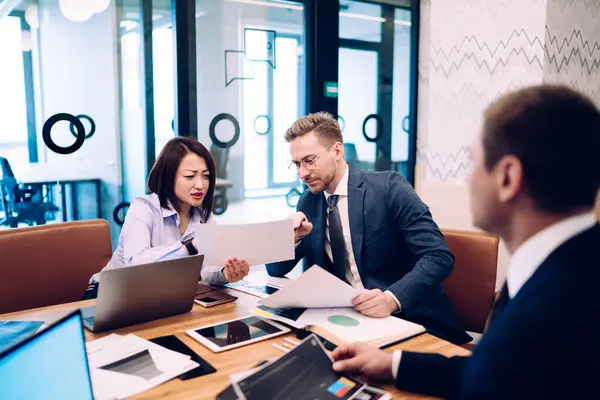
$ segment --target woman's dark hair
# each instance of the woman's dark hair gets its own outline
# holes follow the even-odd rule
[[[208,168],[210,185],[203,202],[199,210],[203,221],[208,220],[212,211],[216,177],[216,170],[214,161],[208,149],[194,138],[188,137],[175,137],[167,142],[150,172],[147,185],[149,191],[158,195],[161,207],[167,209],[171,209],[169,203],[177,209],[178,201],[174,189],[175,176],[182,159],[189,153],[195,154],[204,160]]]

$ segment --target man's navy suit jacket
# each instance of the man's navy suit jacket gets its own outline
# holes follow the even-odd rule
[[[445,295],[442,282],[452,272],[454,259],[438,227],[432,219],[428,208],[417,195],[408,181],[399,174],[391,171],[377,172],[363,172],[350,170],[348,180],[348,212],[353,253],[362,282],[367,289],[390,290],[402,305],[400,317],[424,325],[430,333],[457,344],[465,343],[471,340],[464,330]],[[300,259],[305,258],[310,266],[316,264],[329,271],[333,271],[333,265],[325,251],[325,236],[327,212],[327,204],[323,193],[314,194],[307,190],[299,200],[298,210],[304,213],[313,226],[313,231],[303,239],[296,249],[296,259],[267,265],[267,272],[273,276],[283,276],[293,269]]]

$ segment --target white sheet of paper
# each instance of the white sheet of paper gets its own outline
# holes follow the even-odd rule
[[[282,288],[288,284],[293,280],[286,278],[273,277],[268,274],[266,270],[261,270],[257,271],[254,271],[249,274],[243,279],[254,284],[266,284],[278,288]]]
[[[308,308],[351,307],[351,302],[354,297],[358,296],[360,292],[345,282],[336,277],[319,266],[314,265],[302,274],[299,278],[292,280],[277,292],[259,302],[271,308],[277,309],[297,307]]]
[[[366,316],[359,313],[352,308],[332,308],[310,309],[306,310],[297,320],[298,324],[311,325],[315,325],[328,331],[346,342],[368,342],[372,340],[376,340],[384,336],[398,334],[415,330],[419,328],[419,325],[413,323],[402,319],[391,316],[383,318],[375,318]]]
[[[202,224],[197,228],[196,235],[199,254],[205,254],[205,265],[226,265],[229,258],[236,257],[247,261],[250,266],[294,259],[295,255],[293,221],[288,219],[278,221],[259,223],[236,225]]]
[[[126,336],[113,334],[86,344],[95,400],[100,400],[117,398],[121,399],[140,393],[176,377],[198,366],[189,356],[175,352],[131,334]],[[131,373],[113,371],[100,368],[118,361],[135,355],[145,350],[149,352],[152,361],[132,362],[127,369]]]

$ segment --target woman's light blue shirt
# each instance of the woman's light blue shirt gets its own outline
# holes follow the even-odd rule
[[[156,193],[138,197],[132,201],[126,216],[119,239],[117,248],[108,264],[102,270],[107,270],[189,256],[187,249],[181,242],[195,237],[197,242],[203,240],[195,235],[196,228],[204,223],[215,224],[213,216],[203,222],[198,209],[192,208],[193,212],[189,223],[183,235],[180,234],[179,227],[180,221],[179,216],[175,210],[162,208]],[[202,280],[212,284],[223,284],[227,282],[222,272],[223,266],[210,266],[204,265],[201,274]],[[99,282],[99,273],[91,277],[91,282]]]

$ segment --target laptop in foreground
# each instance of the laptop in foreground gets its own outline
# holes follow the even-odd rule
[[[81,309],[84,326],[92,332],[99,332],[123,327],[183,313],[189,312],[192,308],[204,258],[202,254],[187,257],[111,270],[100,271],[100,283],[95,306]]]
[[[70,399],[93,400],[93,394],[80,312],[74,311],[37,334],[22,341],[0,354],[0,398],[13,400],[28,399]]]

